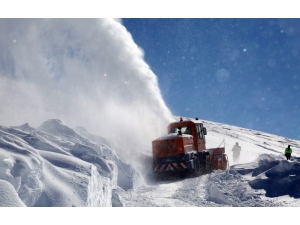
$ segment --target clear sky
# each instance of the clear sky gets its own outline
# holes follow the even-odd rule
[[[249,19],[215,19],[211,18],[203,19],[170,19],[166,18],[158,19],[151,18],[147,19],[122,19],[123,24],[131,34],[136,44],[143,49],[146,61],[158,78],[159,84],[163,97],[173,114],[180,116],[194,117],[266,132],[300,140],[300,19],[285,19],[267,18],[259,19],[255,18]]]

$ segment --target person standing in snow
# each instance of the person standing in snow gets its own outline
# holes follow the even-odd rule
[[[241,145],[240,147],[237,141],[236,143],[233,147],[232,149],[233,155],[233,161],[234,163],[238,163],[240,155],[241,147]]]
[[[285,155],[288,161],[289,160],[290,160],[291,155],[292,151],[292,148],[291,150],[290,145],[288,145],[288,146],[285,150]]]

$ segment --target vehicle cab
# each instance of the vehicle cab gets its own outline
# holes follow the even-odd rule
[[[168,134],[176,134],[185,136],[186,135],[191,135],[193,138],[193,148],[198,152],[202,151],[206,149],[205,140],[205,136],[207,133],[206,129],[203,125],[201,121],[199,121],[197,117],[195,120],[183,120],[182,117],[181,117],[179,122],[174,122],[168,125]]]

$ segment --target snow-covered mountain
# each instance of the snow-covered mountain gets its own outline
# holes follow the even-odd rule
[[[147,154],[138,152],[130,159],[122,159],[118,154],[118,149],[113,149],[105,138],[91,133],[82,127],[71,128],[58,118],[45,121],[36,129],[27,124],[19,126],[0,126],[0,206],[16,207],[21,206],[80,206],[102,206],[106,207],[115,206],[156,206],[263,206],[300,206],[300,199],[300,141],[286,138],[261,132],[208,121],[202,121],[208,132],[206,139],[207,148],[216,147],[224,144],[230,163],[230,169],[226,171],[214,171],[210,174],[194,178],[188,176],[184,179],[175,177],[163,180],[154,180],[151,176],[151,148]],[[231,148],[238,141],[242,149],[239,164],[233,164]],[[283,152],[287,145],[291,145],[293,152],[291,162],[285,159]],[[134,160],[139,160],[140,164],[133,164]]]

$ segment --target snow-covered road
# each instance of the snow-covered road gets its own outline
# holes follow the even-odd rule
[[[250,176],[243,176],[232,169],[228,171],[215,171],[211,174],[205,175],[198,177],[176,178],[148,183],[136,189],[128,191],[127,192],[120,189],[117,190],[124,207],[129,207],[225,207],[232,206],[239,207],[284,206],[284,202],[279,202],[278,199],[264,198],[265,191],[261,190],[255,190],[250,187],[248,183]]]
[[[205,192],[208,175],[204,175],[196,178],[188,178],[182,179],[178,178],[174,178],[170,180],[153,181],[150,183],[143,185],[135,190],[131,190],[126,192],[119,189],[118,192],[125,207],[183,207],[206,206],[217,206],[217,204],[205,200]]]

